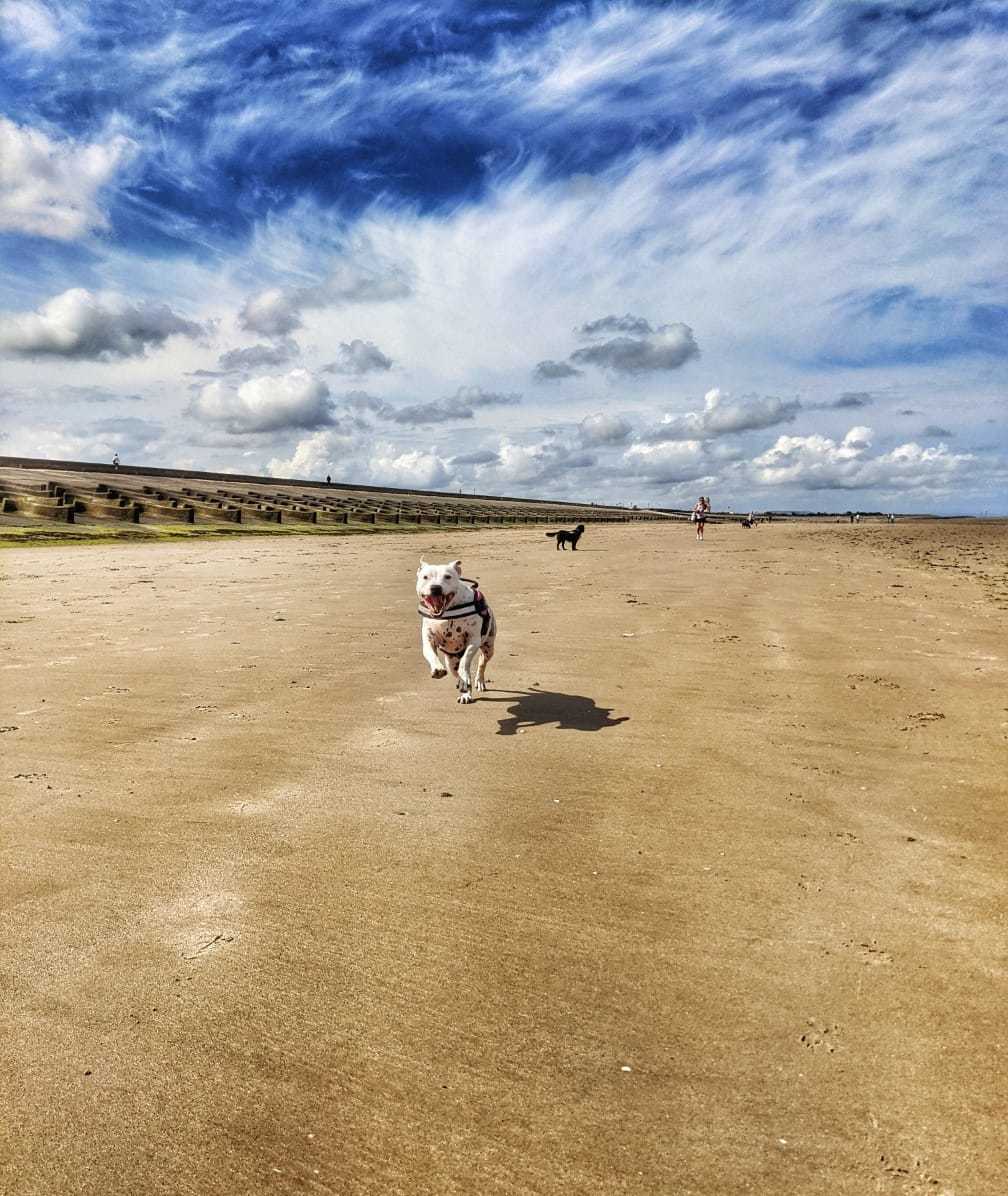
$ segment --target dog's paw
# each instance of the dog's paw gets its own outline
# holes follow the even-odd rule
[[[488,682],[485,680],[477,680],[475,684],[475,690],[481,693],[486,691],[488,687]]]
[[[470,704],[475,700],[469,691],[465,691],[459,694],[458,702],[461,704]]]
[[[444,678],[447,674],[447,670],[443,668],[436,668],[431,671],[431,675],[432,679],[439,679]]]

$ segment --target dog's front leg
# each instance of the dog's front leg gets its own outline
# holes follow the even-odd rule
[[[475,660],[480,650],[479,641],[468,644],[462,656],[459,667],[459,703],[466,704],[473,702],[473,672]]]
[[[421,643],[422,653],[431,670],[431,676],[436,679],[445,677],[447,671],[439,658],[433,643],[429,624],[425,619],[421,629]]]

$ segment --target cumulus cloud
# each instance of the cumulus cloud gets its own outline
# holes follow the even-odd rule
[[[119,295],[94,293],[82,288],[74,288],[54,297],[34,313],[0,315],[0,350],[21,357],[50,357],[107,361],[117,359],[144,356],[148,349],[160,347],[171,336],[200,337],[208,331],[204,325],[182,318],[164,303],[132,303]]]
[[[276,341],[272,344],[258,344],[247,348],[230,350],[220,355],[219,364],[222,370],[227,372],[249,370],[285,364],[299,355],[300,349],[296,342],[287,338]]]
[[[655,330],[646,319],[628,314],[623,316],[607,316],[584,324],[575,329],[576,334],[583,337],[594,337],[616,333],[638,336],[648,336],[654,334]]]
[[[395,408],[387,407],[379,413],[384,417],[398,423],[413,426],[437,423],[448,423],[473,419],[477,410],[494,407],[519,405],[522,396],[518,393],[485,392],[480,387],[460,387],[453,396],[424,403]]]
[[[581,375],[582,371],[578,370],[566,362],[551,360],[543,360],[538,363],[533,372],[534,379],[540,382],[557,380]]]
[[[681,440],[654,444],[643,443],[632,445],[623,456],[623,473],[640,478],[647,485],[678,485],[693,481],[706,481],[711,475],[711,464],[705,454],[703,445],[700,441]]]
[[[579,436],[583,444],[594,446],[611,445],[623,443],[628,439],[632,431],[630,423],[621,416],[603,413],[598,413],[584,417],[579,426]]]
[[[239,323],[244,329],[266,336],[283,336],[302,326],[304,312],[310,310],[373,303],[384,303],[406,298],[413,292],[406,271],[400,265],[377,260],[368,264],[342,261],[336,264],[327,281],[316,285],[289,288],[271,287],[248,298],[239,313]]]
[[[824,490],[935,491],[955,484],[967,471],[975,459],[969,454],[952,454],[943,443],[929,449],[913,442],[900,445],[886,453],[871,455],[872,429],[865,427],[854,427],[839,441],[819,435],[803,437],[780,436],[772,447],[753,461],[753,476],[762,484],[798,486],[806,490]]]
[[[662,422],[645,432],[641,439],[647,442],[706,440],[721,436],[763,429],[779,424],[793,421],[802,406],[798,400],[786,400],[776,397],[751,396],[736,400],[726,397],[720,389],[714,388],[705,393],[703,411],[677,415],[667,415]]]
[[[474,475],[482,489],[498,489],[530,493],[544,490],[553,494],[569,472],[594,468],[598,463],[595,455],[553,440],[524,444],[504,438],[500,444],[494,460],[475,466]]]
[[[299,441],[290,457],[276,457],[269,460],[265,469],[273,477],[319,478],[329,475],[335,480],[410,489],[444,489],[454,481],[449,463],[439,456],[435,449],[408,449],[384,443],[373,444],[339,430],[328,429],[316,431]]]
[[[204,421],[222,426],[232,434],[258,433],[300,428],[313,429],[333,423],[333,406],[326,384],[303,369],[294,369],[285,375],[259,377],[248,380],[235,390],[220,381],[211,382],[202,388],[190,403],[189,413]]]
[[[576,350],[569,356],[572,363],[596,365],[619,373],[636,374],[677,369],[700,353],[692,329],[682,322],[662,326],[646,337],[620,336]]]
[[[869,392],[845,392],[832,402],[829,407],[837,410],[862,408],[872,404],[873,398]]]
[[[393,362],[373,342],[355,339],[350,342],[342,342],[335,360],[324,367],[324,372],[338,374],[359,376],[372,372],[383,372],[391,369]]]
[[[81,143],[67,139],[54,141],[39,130],[18,125],[4,117],[0,117],[0,230],[66,241],[77,239],[90,230],[105,227],[108,221],[98,204],[97,195],[135,151],[135,145],[123,135],[113,135],[103,142]]]
[[[380,452],[370,457],[367,464],[368,477],[373,482],[401,488],[432,489],[443,489],[449,483],[450,475],[446,462],[433,451],[411,450],[404,452]]]
[[[290,457],[286,458],[275,457],[267,461],[266,471],[271,477],[322,478],[328,475],[339,481],[354,480],[360,482],[366,481],[355,469],[356,461],[348,455],[354,451],[355,441],[351,436],[337,430],[327,429],[315,432],[299,441]]]
[[[301,312],[305,304],[303,292],[283,290],[279,288],[269,288],[249,298],[239,312],[239,324],[245,329],[265,336],[276,337],[284,336],[302,325]]]

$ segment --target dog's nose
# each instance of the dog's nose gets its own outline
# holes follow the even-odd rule
[[[441,596],[443,592],[441,585],[432,585],[430,588],[430,592],[431,596]]]

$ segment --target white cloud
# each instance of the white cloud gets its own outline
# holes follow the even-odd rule
[[[367,477],[374,483],[404,488],[433,489],[444,489],[448,484],[451,476],[446,462],[433,451],[413,450],[396,454],[379,452],[371,457],[367,464]]]
[[[738,400],[727,398],[719,388],[713,388],[705,394],[703,411],[665,416],[662,422],[647,431],[642,438],[651,442],[706,440],[721,436],[763,429],[794,420],[801,408],[799,400],[785,400],[775,397],[749,397]]]
[[[296,428],[318,428],[332,423],[333,407],[326,384],[303,369],[296,369],[283,376],[264,376],[248,380],[235,390],[220,381],[211,382],[202,388],[190,404],[190,413],[202,420],[219,425],[236,434],[268,432]]]
[[[781,436],[771,448],[753,460],[754,479],[765,485],[799,487],[805,490],[876,490],[882,492],[934,492],[948,489],[962,479],[971,468],[975,459],[971,454],[952,454],[944,443],[928,448],[913,442],[900,445],[886,453],[871,456],[872,430],[861,425],[850,429],[840,442],[818,434],[802,437]]]
[[[653,334],[654,330],[647,319],[629,314],[620,317],[614,316],[607,316],[586,323],[574,330],[579,336],[591,338],[614,333],[626,334],[636,336],[645,336]]]
[[[583,444],[596,446],[620,444],[626,441],[631,434],[632,428],[629,422],[621,416],[604,413],[598,413],[584,417],[579,426],[579,435]]]
[[[495,456],[484,463],[476,463],[473,472],[483,490],[498,488],[512,492],[556,494],[563,486],[568,473],[591,469],[597,464],[597,458],[592,454],[551,439],[537,443],[522,443],[504,438],[500,443]]]
[[[221,369],[227,371],[249,370],[283,364],[297,357],[300,351],[296,341],[286,338],[277,340],[270,344],[259,344],[244,348],[231,350],[221,354],[218,360]]]
[[[708,481],[714,472],[711,460],[705,454],[704,445],[698,440],[680,440],[666,443],[632,445],[623,456],[623,473],[641,478],[649,484],[677,485],[692,481]]]
[[[279,288],[269,288],[249,298],[243,306],[239,314],[239,323],[242,328],[265,336],[276,337],[284,336],[302,326],[301,312],[305,302],[301,292],[283,290]]]
[[[10,231],[58,240],[75,240],[92,229],[106,227],[107,221],[97,202],[98,193],[133,153],[135,146],[125,136],[113,135],[104,142],[84,144],[67,140],[53,141],[40,130],[20,126],[0,115],[0,231]]]
[[[47,5],[29,0],[5,0],[0,5],[0,35],[15,50],[23,49],[36,53],[45,53],[55,48],[62,39],[55,15]]]
[[[267,473],[276,477],[322,478],[329,475],[336,481],[352,481],[362,484],[385,485],[408,489],[443,489],[455,483],[448,463],[439,455],[436,449],[404,449],[388,443],[371,443],[362,438],[326,428],[301,439],[290,456],[273,458],[267,464]]]
[[[394,408],[383,404],[378,412],[382,417],[404,425],[417,426],[425,424],[450,423],[473,420],[477,410],[495,407],[508,407],[520,404],[522,396],[518,393],[485,392],[478,386],[460,387],[454,395],[429,402]]]
[[[532,375],[536,381],[545,382],[580,376],[582,372],[573,367],[569,363],[546,359],[537,363]]]
[[[350,342],[342,342],[335,360],[323,368],[329,373],[360,376],[370,372],[384,372],[390,370],[393,363],[373,342],[355,339]]]
[[[354,480],[364,482],[363,478],[357,468],[356,458],[347,456],[355,446],[354,438],[335,430],[328,429],[315,432],[299,441],[290,457],[285,458],[275,457],[269,460],[266,466],[266,472],[273,477],[315,478],[320,479],[328,475],[339,481]]]
[[[337,260],[332,267],[327,279],[319,284],[286,288],[270,287],[248,298],[239,313],[239,323],[244,329],[268,336],[283,336],[303,326],[303,313],[313,310],[359,305],[387,303],[407,298],[412,290],[405,268],[395,262],[377,257],[366,248],[362,248],[356,260]]]
[[[674,323],[662,326],[649,335],[642,337],[621,336],[576,350],[570,356],[571,362],[601,366],[620,373],[637,374],[678,369],[700,353],[692,329],[684,323]],[[606,321],[596,321],[600,325]]]
[[[0,350],[17,356],[101,360],[144,356],[148,349],[160,347],[171,336],[199,337],[208,331],[203,325],[184,319],[163,303],[131,302],[119,295],[94,293],[82,288],[74,288],[54,297],[34,313],[0,315]]]

